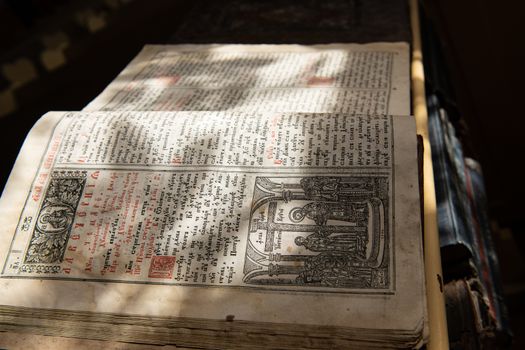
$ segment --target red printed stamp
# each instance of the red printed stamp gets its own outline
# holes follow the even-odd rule
[[[148,278],[160,278],[169,279],[173,277],[173,272],[175,264],[176,256],[153,256],[151,261]]]

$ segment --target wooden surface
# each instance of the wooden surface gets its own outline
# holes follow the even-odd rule
[[[428,117],[426,105],[425,85],[418,10],[417,0],[410,0],[410,5],[412,32],[412,57],[411,70],[413,105],[413,113],[416,120],[417,133],[423,137],[423,219],[424,241],[425,270],[427,294],[428,316],[430,336],[427,348],[430,350],[449,349],[444,297],[439,238],[437,223],[437,210],[430,143],[428,136]]]

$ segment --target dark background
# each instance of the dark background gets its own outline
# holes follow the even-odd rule
[[[166,43],[298,43],[308,44],[336,42],[411,41],[407,2],[398,0],[334,0],[317,1],[269,0],[265,1],[247,0],[214,1],[200,0],[91,0],[5,0],[0,2],[0,139],[2,150],[0,189],[5,182],[26,134],[40,116],[50,110],[80,110],[108,85],[145,44]],[[457,0],[424,0],[422,9],[433,24],[444,52],[449,76],[456,97],[455,106],[463,121],[462,140],[466,155],[480,160],[484,171],[495,240],[501,261],[504,289],[516,335],[515,348],[525,348],[519,329],[525,329],[525,321],[520,317],[525,311],[525,275],[523,253],[525,246],[525,188],[520,163],[525,160],[524,89],[525,36],[523,12],[519,1]],[[61,57],[49,63],[42,57],[46,55]]]

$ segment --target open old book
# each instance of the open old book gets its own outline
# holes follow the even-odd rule
[[[265,111],[264,94],[275,89],[275,80],[265,82],[269,75],[260,75],[264,86],[241,87],[258,96],[249,109],[223,107],[221,111],[146,111],[138,101],[130,112],[126,105],[134,88],[159,95],[196,94],[189,77],[185,87],[155,90],[159,81],[170,80],[173,73],[162,72],[162,77],[143,78],[137,73],[124,83],[125,72],[137,67],[138,58],[84,112],[49,112],[38,122],[28,136],[0,201],[0,258],[3,263],[0,278],[0,329],[84,338],[208,348],[409,348],[421,345],[426,337],[426,306],[420,216],[416,131],[412,117],[386,115],[390,106],[403,109],[409,102],[359,98],[373,109],[384,108],[382,115],[365,115],[327,110],[330,106],[345,110],[344,99],[333,105],[325,105],[321,114],[301,111]],[[402,85],[404,77],[392,82],[392,69],[387,75],[389,84],[357,89],[336,81],[340,71],[335,63],[332,73],[321,76],[333,84],[308,90],[293,81],[281,89],[284,95],[303,90],[301,94],[373,94],[382,89],[390,97],[392,87]],[[214,76],[203,72],[214,68],[194,58],[178,81],[185,82],[184,76]],[[314,51],[315,56],[350,56],[364,46]],[[217,94],[216,81],[201,82],[201,95]],[[146,72],[154,59],[149,57],[138,65]],[[170,46],[161,57],[179,49]],[[295,102],[309,103],[309,97]]]

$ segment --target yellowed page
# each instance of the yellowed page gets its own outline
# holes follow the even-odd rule
[[[104,91],[84,109],[87,110],[134,110],[175,111],[180,110],[201,111],[288,112],[338,112],[367,115],[410,115],[409,70],[408,43],[373,43],[368,44],[333,44],[308,46],[292,45],[170,45],[162,46],[148,45]]]
[[[5,262],[0,277],[0,305],[156,316],[183,317],[223,320],[229,315],[245,321],[379,329],[420,330],[425,316],[425,304],[418,188],[415,126],[411,117],[373,117],[299,113],[257,114],[209,112],[52,112],[43,117],[28,136],[0,202],[0,261]]]

